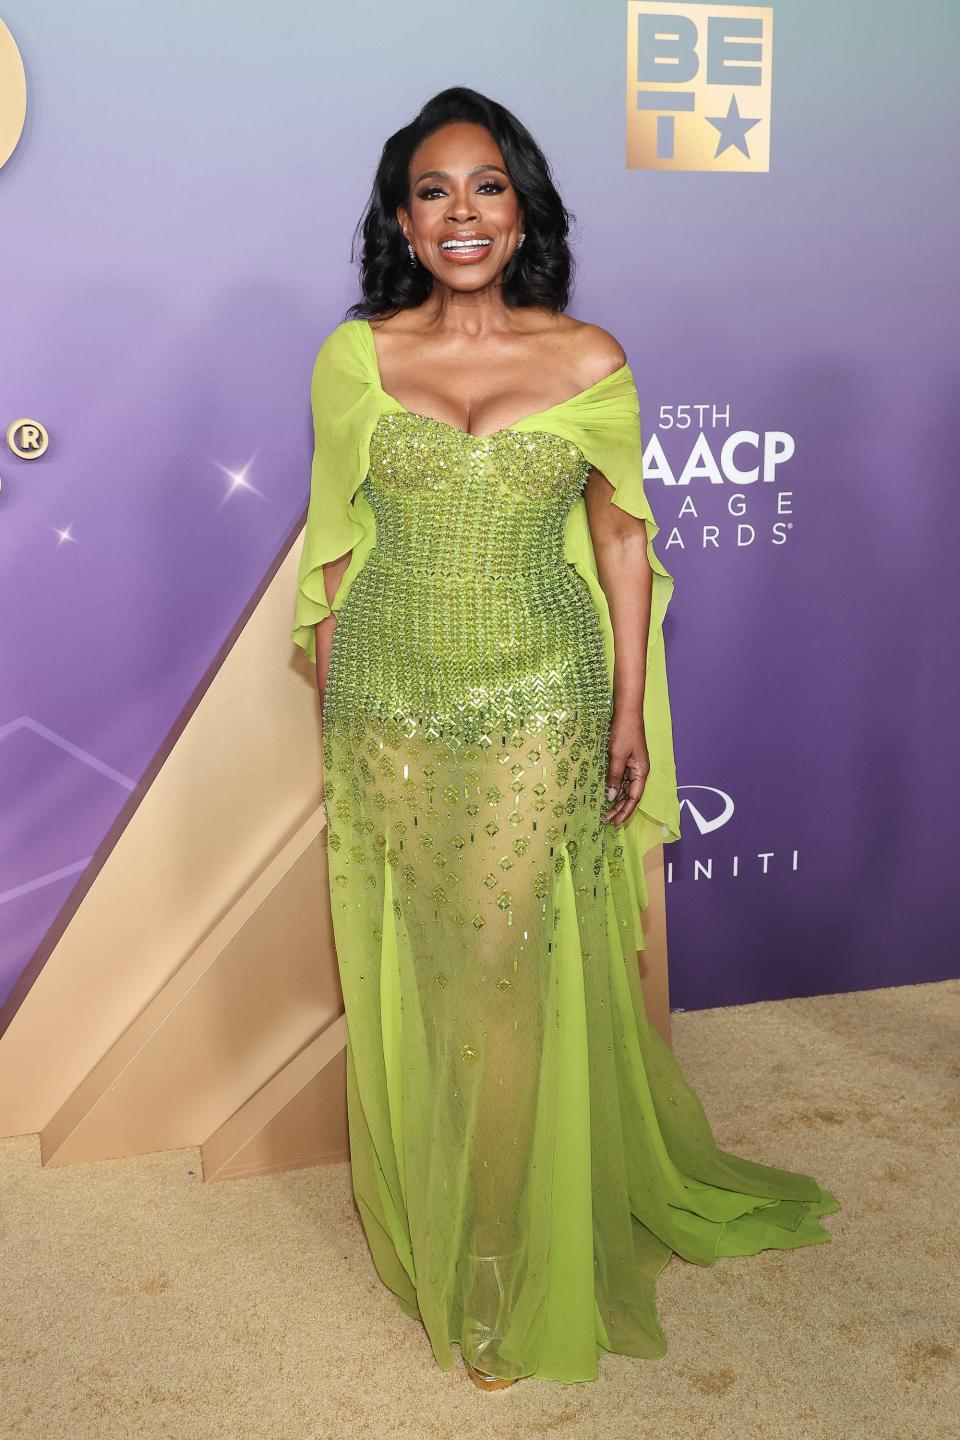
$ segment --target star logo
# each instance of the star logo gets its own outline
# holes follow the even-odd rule
[[[716,158],[731,146],[734,146],[749,158],[749,151],[746,139],[746,132],[760,122],[759,118],[749,119],[740,116],[736,95],[732,95],[726,116],[716,117],[706,116],[707,123],[716,128],[720,134],[715,153]]]

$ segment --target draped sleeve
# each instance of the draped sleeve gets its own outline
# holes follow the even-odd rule
[[[368,355],[358,342],[357,328],[346,321],[330,333],[319,350],[312,372],[311,393],[314,439],[307,517],[302,537],[292,640],[316,664],[316,624],[341,606],[375,539],[375,519],[360,487],[368,471],[370,437],[381,407],[375,373],[371,373]],[[352,550],[352,556],[331,603],[325,592],[323,565]]]
[[[587,461],[612,485],[611,503],[646,523],[646,555],[652,572],[652,584],[643,713],[650,768],[638,807],[611,837],[613,865],[619,884],[627,886],[637,950],[645,947],[640,915],[648,902],[643,856],[651,847],[681,838],[672,724],[663,628],[675,581],[653,546],[660,529],[645,490],[638,394],[629,364],[624,366],[579,395],[521,423],[519,429],[548,429],[577,444]],[[585,580],[597,612],[604,641],[611,692],[615,667],[614,634],[607,601],[599,579],[585,501],[581,496],[568,516],[565,538],[565,558]]]

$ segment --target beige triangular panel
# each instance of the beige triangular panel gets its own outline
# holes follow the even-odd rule
[[[341,1016],[287,1065],[206,1141],[202,1148],[203,1180],[233,1179],[349,1159],[346,1099],[346,1020]]]
[[[0,1038],[0,1134],[41,1133],[44,1163],[63,1163],[202,1143],[337,1018],[343,1010],[330,922],[325,853],[319,709],[313,668],[290,641],[298,556],[293,546],[225,655],[214,663],[181,716],[151,781],[105,853],[96,859],[63,932]],[[144,645],[149,647],[150,617],[148,607],[142,616]]]

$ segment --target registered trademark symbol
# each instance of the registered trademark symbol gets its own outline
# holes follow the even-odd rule
[[[49,443],[49,437],[45,428],[40,422],[27,418],[21,418],[10,423],[6,431],[6,441],[10,450],[20,458],[30,460],[38,458],[46,451]]]

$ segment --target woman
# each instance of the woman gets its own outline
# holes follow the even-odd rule
[[[606,330],[566,315],[571,273],[567,215],[540,149],[515,116],[474,91],[457,86],[438,95],[385,145],[363,226],[362,299],[321,346],[311,383],[316,441],[293,638],[315,662],[323,715],[324,784],[332,910],[348,1029],[348,1110],[354,1191],[376,1268],[407,1314],[423,1321],[438,1364],[449,1370],[455,1341],[475,1385],[498,1389],[525,1375],[571,1382],[596,1378],[601,1351],[655,1358],[667,1348],[655,1307],[655,1279],[674,1252],[693,1263],[830,1240],[819,1218],[840,1206],[812,1177],[743,1160],[717,1149],[706,1117],[666,1044],[646,1020],[638,970],[646,849],[680,836],[662,625],[674,581],[652,548],[658,530],[643,489],[637,391],[622,348]]]

